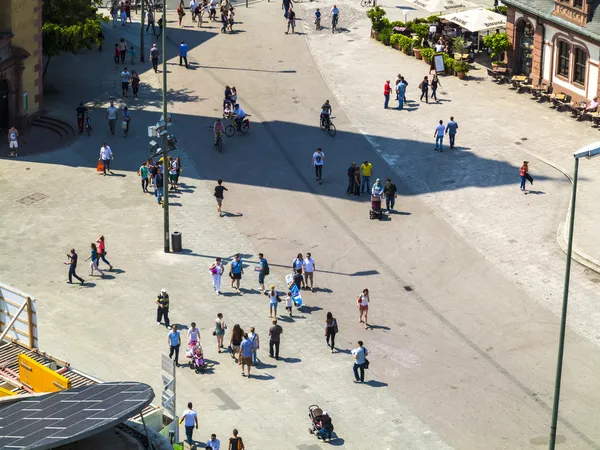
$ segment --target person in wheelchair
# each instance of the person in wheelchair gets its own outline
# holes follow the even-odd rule
[[[328,99],[322,106],[320,117],[321,124],[324,126],[329,123],[330,119],[330,116],[332,112],[332,108]]]
[[[247,115],[237,103],[234,105],[233,114],[235,123],[237,128],[240,129],[241,125],[246,117]]]

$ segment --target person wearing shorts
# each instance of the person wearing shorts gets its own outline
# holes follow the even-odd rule
[[[218,185],[214,187],[214,195],[216,199],[218,205],[217,210],[220,216],[222,216],[221,210],[222,204],[224,197],[224,191],[228,190],[226,187],[222,186],[222,179],[218,179],[217,181]]]
[[[364,289],[361,294],[357,298],[357,305],[360,312],[359,323],[364,323],[365,329],[368,329],[368,323],[367,325],[368,315],[368,311],[370,299],[369,296],[369,289]],[[363,319],[363,314],[364,316],[364,322]]]
[[[245,376],[244,370],[244,366],[247,366],[248,370],[248,378],[250,377],[250,373],[252,362],[252,355],[254,347],[254,344],[252,340],[250,340],[247,333],[244,333],[242,342],[241,343],[239,353],[239,360],[242,367],[242,376]]]
[[[306,257],[303,261],[304,280],[305,288],[310,290],[314,292],[313,283],[313,277],[314,271],[316,268],[315,260],[311,257],[311,253],[306,253]],[[310,281],[310,289],[309,286],[309,279]]]
[[[234,254],[234,260],[230,264],[230,273],[229,273],[231,280],[231,288],[234,288],[234,283],[236,284],[235,289],[239,291],[240,289],[240,281],[242,277],[243,271],[243,265],[239,254]]]
[[[17,157],[18,149],[18,138],[19,134],[16,128],[15,127],[11,127],[8,132],[8,137],[9,147],[10,151],[9,156],[13,157]]]

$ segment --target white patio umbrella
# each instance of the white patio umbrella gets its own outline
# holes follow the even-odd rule
[[[472,32],[482,31],[506,27],[506,16],[488,10],[483,8],[478,8],[465,11],[453,13],[441,16],[441,19],[445,19],[458,25]]]
[[[472,8],[476,8],[478,5],[465,0],[412,0],[410,3],[423,9],[429,12],[436,13],[450,13],[467,9]]]

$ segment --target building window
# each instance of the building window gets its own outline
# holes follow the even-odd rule
[[[586,67],[587,60],[587,56],[586,52],[582,49],[576,47],[574,53],[574,65],[573,82],[581,85],[585,85]]]
[[[557,72],[558,74],[567,78],[569,77],[569,65],[570,51],[569,44],[564,41],[558,41],[558,63]]]
[[[573,0],[573,5],[575,8],[582,9],[583,7],[583,0]]]

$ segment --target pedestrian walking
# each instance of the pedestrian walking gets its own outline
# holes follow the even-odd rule
[[[145,193],[148,193],[148,171],[147,162],[143,162],[139,169],[138,170],[138,175],[140,176],[141,180],[142,191]]]
[[[245,376],[244,366],[247,366],[248,378],[250,377],[250,372],[252,364],[253,344],[252,340],[249,339],[249,335],[246,333],[244,333],[242,343],[241,341],[240,348],[238,358],[242,367],[242,376]]]
[[[406,103],[405,95],[407,84],[404,80],[402,76],[401,79],[397,85],[396,84],[396,89],[398,97],[398,109],[402,111],[405,101]]]
[[[85,280],[81,278],[76,274],[77,260],[78,262],[78,256],[73,247],[67,255],[68,261],[63,264],[69,265],[68,276],[68,283],[72,284],[72,277],[74,277],[83,285]]]
[[[137,55],[137,51],[133,45],[132,45],[130,49],[129,50],[130,61],[131,65],[135,65],[135,63]]]
[[[128,46],[124,39],[125,38],[121,38],[118,44],[119,51],[120,55],[120,62],[124,64],[125,60],[127,53]]]
[[[187,44],[182,40],[179,47],[179,64],[181,67],[182,63],[182,59],[185,63],[185,67],[188,68],[188,62],[187,58],[188,48]]]
[[[90,255],[86,260],[86,262],[91,259],[90,266],[90,276],[93,276],[94,269],[95,270],[100,273],[102,279],[103,277],[104,279],[104,271],[101,270],[98,266],[98,252],[95,243],[91,243],[91,248]]]
[[[278,325],[276,318],[272,322],[272,326],[269,330],[269,335],[270,339],[269,344],[269,349],[270,357],[274,358],[279,361],[280,337],[283,332],[282,326]]]
[[[215,330],[213,331],[213,335],[216,336],[218,351],[220,354],[223,347],[223,339],[226,329],[226,325],[223,319],[222,313],[218,313],[215,322]]]
[[[325,156],[321,148],[317,148],[316,152],[313,154],[312,159],[312,165],[313,165],[315,169],[316,177],[317,182],[322,183],[322,172],[324,161],[324,156]]]
[[[124,68],[120,75],[122,91],[122,95],[125,97],[128,97],[129,81],[130,83],[131,74],[125,66]]]
[[[140,79],[139,75],[135,69],[131,71],[131,84],[133,92],[134,98],[137,99],[138,97],[139,87],[140,83]]]
[[[174,186],[174,190],[177,190],[179,187],[179,183],[178,183],[180,175],[183,169],[181,161],[179,157],[176,157],[174,161],[172,163],[172,167],[173,167],[175,171],[174,182],[173,180]]]
[[[179,26],[182,26],[182,20],[185,14],[185,12],[182,4],[180,3],[177,8],[176,13],[177,11]]]
[[[442,152],[443,150],[443,139],[445,132],[445,127],[442,120],[440,120],[434,132],[435,143],[435,147],[434,150],[438,151],[438,145],[439,147],[439,151]]]
[[[158,204],[164,207],[163,203],[164,183],[164,177],[163,175],[160,167],[158,167],[157,172],[154,178],[155,194],[156,195]]]
[[[11,127],[8,132],[9,154],[10,157],[17,157],[18,155],[18,138],[19,134],[17,129],[15,127]]]
[[[389,104],[390,97],[391,91],[390,80],[386,80],[384,87],[383,93],[384,95],[384,109],[387,109]]]
[[[258,281],[261,292],[265,292],[265,285],[264,287],[265,277],[270,274],[270,270],[268,262],[262,253],[258,253],[259,261],[259,265],[255,267],[255,271],[258,272]]]
[[[197,0],[191,0],[189,4],[189,9],[191,14],[192,22],[196,22],[196,9],[198,5],[199,4],[195,1]]]
[[[221,440],[217,439],[216,434],[212,433],[211,436],[210,440],[207,441],[206,444],[205,450],[220,450],[220,441]]]
[[[298,253],[296,258],[294,259],[292,263],[292,267],[293,273],[297,273],[299,269],[300,273],[302,273],[304,257],[301,253]],[[300,284],[298,284],[298,289],[300,289],[304,287],[304,281],[302,277],[301,276]]]
[[[147,16],[147,20],[146,35],[148,32],[150,27],[152,27],[153,33],[154,36],[156,34],[154,13],[151,8],[150,10],[149,8]]]
[[[371,188],[370,183],[370,178],[372,174],[372,164],[367,160],[365,160],[360,167],[362,177],[361,188],[361,193],[364,192],[369,193]]]
[[[209,5],[210,12],[209,15],[209,20],[215,21],[217,20],[216,15],[216,10],[217,0],[210,0]]]
[[[282,0],[282,8],[284,11],[284,18],[288,18],[290,9],[293,8],[293,0]]]
[[[229,445],[227,450],[245,450],[245,447],[243,443],[242,438],[238,436],[238,430],[234,428],[233,432],[233,436],[229,438]]]
[[[118,19],[118,7],[115,5],[117,4],[113,4],[110,9],[110,15],[112,18],[113,22],[113,27],[116,26]]]
[[[125,7],[126,17],[130,24],[131,22],[132,24],[131,15],[131,2],[129,1],[127,1],[125,5]]]
[[[297,269],[292,272],[293,282],[296,286],[298,290],[301,290],[305,284],[304,281],[303,272],[302,274],[302,269]]]
[[[355,173],[357,169],[356,163],[354,162],[353,161],[351,165],[347,170],[348,181],[347,194],[353,194],[354,192],[354,185]]]
[[[169,358],[173,359],[173,355],[175,355],[175,363],[176,367],[179,367],[178,359],[180,346],[181,343],[180,338],[180,332],[175,324],[174,324],[168,334],[168,342],[170,347],[169,354]]]
[[[431,90],[432,90],[431,94],[431,98],[436,100],[436,103],[439,102],[436,93],[438,86],[441,86],[441,82],[440,82],[438,77],[437,74],[434,74],[431,81]]]
[[[520,172],[521,182],[520,187],[521,191],[526,192],[526,182],[528,174],[529,169],[528,165],[528,161],[524,161],[522,166],[520,168]]]
[[[336,319],[333,316],[331,312],[327,312],[325,326],[325,334],[327,345],[331,347],[331,352],[334,353],[335,343],[335,336],[338,331],[338,327]]]
[[[196,327],[196,323],[195,322],[191,322],[190,327],[188,330],[187,335],[187,341],[189,346],[191,347],[196,344],[200,343],[200,330]]]
[[[158,295],[156,300],[157,308],[157,324],[161,325],[163,319],[164,319],[164,323],[167,328],[170,328],[169,311],[170,301],[169,296],[166,289],[162,289],[160,294]]]
[[[243,265],[239,253],[234,255],[234,259],[230,264],[230,268],[229,275],[231,279],[231,288],[234,288],[239,292],[240,290],[240,282],[242,277],[243,271]],[[234,287],[234,282],[236,286]]]
[[[221,280],[224,269],[222,262],[220,257],[217,257],[210,267],[209,269],[212,275],[213,288],[218,296],[220,293]]]
[[[281,300],[276,290],[274,285],[271,285],[269,291],[265,291],[263,294],[269,298],[269,317],[277,317],[277,310],[278,304]]]
[[[97,247],[99,258],[101,258],[103,262],[109,266],[109,271],[112,271],[113,267],[106,259],[105,257],[107,253],[106,251],[105,242],[105,237],[102,235],[100,235],[97,240]]]
[[[369,293],[369,289],[363,289],[362,293],[357,297],[357,306],[359,310],[359,323],[364,323],[365,329],[368,329],[368,312],[370,300]],[[364,315],[364,320],[362,319]]]
[[[185,420],[185,428],[186,438],[191,449],[194,444],[193,435],[194,426],[198,430],[198,425],[197,412],[193,408],[192,402],[187,403],[187,409],[182,414],[179,424],[180,426]]]
[[[131,115],[128,109],[128,107],[124,107],[123,109],[122,116],[122,128],[124,133],[124,137],[127,137],[129,132],[131,117]]]
[[[239,353],[241,343],[243,338],[244,332],[241,328],[239,324],[235,324],[231,334],[229,346],[230,348],[230,355],[232,359],[236,359],[236,357]],[[235,361],[238,362],[240,361]]]
[[[295,34],[295,13],[293,9],[291,9],[288,14],[287,23],[287,29],[285,33],[286,34],[288,34],[291,26],[292,32],[292,34]]]
[[[161,16],[156,23],[158,31],[158,32],[156,35],[157,39],[158,38],[162,35],[163,29],[163,20]]]
[[[368,361],[366,357],[368,354],[368,350],[364,346],[362,341],[358,341],[358,347],[352,350],[351,353],[353,356],[354,361],[353,370],[355,378],[355,382],[360,383],[364,382],[364,374],[365,368],[368,368]],[[360,376],[358,375],[360,371]]]
[[[115,43],[114,53],[114,57],[113,57],[115,64],[116,65],[118,66],[120,62],[120,55],[119,44],[117,43]]]
[[[99,159],[102,163],[103,167],[103,174],[105,177],[108,170],[111,174],[113,173],[110,169],[110,164],[112,159],[114,159],[114,155],[110,147],[105,143],[104,143],[100,150]]]
[[[305,258],[303,262],[303,269],[305,281],[305,289],[309,289],[313,292],[316,292],[313,286],[314,272],[316,268],[315,260],[312,258],[311,253],[307,253]],[[310,279],[310,288],[308,284]]]
[[[425,98],[426,103],[428,103],[429,82],[427,76],[425,76],[423,80],[419,85],[419,89],[421,90],[421,95],[420,100],[422,101],[424,96]]]
[[[253,344],[252,357],[252,362],[255,366],[257,362],[257,351],[260,347],[259,336],[255,331],[255,327],[250,327],[250,332],[248,335]]]
[[[222,185],[223,181],[220,177],[217,181],[217,186],[215,186],[214,191],[214,196],[216,200],[217,204],[217,210],[219,214],[220,218],[222,215],[221,211],[222,207],[222,203],[224,199],[224,191],[228,191],[228,189]]]
[[[160,53],[157,47],[156,43],[154,43],[150,51],[150,57],[152,64],[153,70],[154,68],[155,73],[158,73],[158,62],[160,55]]]
[[[395,202],[397,195],[397,186],[390,181],[392,180],[388,178],[384,186],[383,191],[385,196],[386,204],[386,208],[389,213],[394,210]]]
[[[106,118],[108,122],[110,134],[114,135],[115,131],[116,119],[117,121],[118,108],[114,105],[114,101],[110,100],[110,104],[107,108],[106,113]]]
[[[291,291],[288,291],[286,296],[284,300],[285,300],[286,304],[286,310],[288,313],[289,317],[292,317],[293,308],[293,304],[294,304],[292,295]],[[301,272],[299,269],[300,277],[302,277]]]
[[[127,15],[125,7],[123,4],[121,4],[120,13],[121,22],[122,26],[125,26],[127,17]]]
[[[83,102],[80,102],[79,106],[76,108],[77,122],[79,133],[83,133],[86,113],[89,110],[84,106]]]
[[[455,145],[455,138],[458,128],[458,123],[453,119],[455,118],[451,116],[449,122],[447,123],[445,133],[448,134],[449,138],[450,145],[450,149],[453,149]]]
[[[360,169],[357,167],[354,173],[354,182],[353,187],[355,196],[359,196],[360,194],[361,180],[361,176]]]

